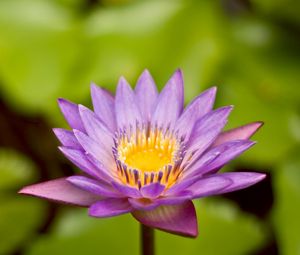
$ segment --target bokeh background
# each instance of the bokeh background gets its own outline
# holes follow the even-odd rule
[[[144,68],[149,68],[160,89],[177,67],[184,71],[187,103],[202,90],[214,85],[218,86],[217,106],[233,104],[235,107],[227,128],[262,119],[266,124],[254,138],[259,144],[234,161],[225,170],[244,170],[268,172],[268,179],[248,189],[223,196],[196,201],[200,233],[198,239],[187,239],[156,231],[157,254],[251,255],[300,255],[300,48],[300,0],[173,0],[168,1],[98,0],[0,0],[0,255],[34,255],[139,254],[139,225],[130,215],[103,220],[88,218],[86,209],[58,205],[34,198],[22,197],[16,194],[17,190],[24,185],[72,174],[77,171],[57,150],[58,143],[52,132],[51,127],[66,127],[56,103],[57,97],[64,97],[79,103],[90,105],[89,86],[91,80],[113,92],[119,76],[124,75],[133,86]]]

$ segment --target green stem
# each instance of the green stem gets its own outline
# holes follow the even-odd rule
[[[141,224],[141,255],[153,255],[155,254],[154,249],[154,229]]]

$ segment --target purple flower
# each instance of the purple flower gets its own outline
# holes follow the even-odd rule
[[[134,91],[123,77],[119,81],[115,97],[105,90],[94,85],[90,86],[94,112],[83,106],[75,104],[63,99],[59,99],[59,106],[72,130],[54,129],[56,135],[62,144],[60,149],[64,155],[86,174],[58,179],[25,187],[20,193],[71,204],[89,207],[89,215],[95,217],[110,217],[130,212],[142,224],[176,234],[195,237],[198,233],[196,213],[192,200],[208,196],[225,193],[245,188],[258,182],[265,178],[265,174],[248,172],[217,173],[224,165],[255,144],[249,139],[263,123],[256,122],[228,131],[222,132],[233,106],[223,107],[213,110],[216,88],[210,88],[198,96],[184,109],[184,94],[182,71],[177,70],[167,83],[163,90],[159,94],[150,73],[146,70],[141,74]]]

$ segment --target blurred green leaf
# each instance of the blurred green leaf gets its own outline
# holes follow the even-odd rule
[[[91,254],[95,252],[109,254],[138,254],[138,238],[137,224],[132,217],[128,215],[107,219],[98,219],[88,217],[86,209],[73,209],[75,208],[62,214],[53,231],[53,232],[46,236],[40,237],[36,243],[33,243],[31,248],[26,254],[34,255],[35,254],[42,254],[46,255],[55,254],[59,255],[72,254],[80,255],[81,254]]]
[[[300,168],[299,147],[296,147],[290,158],[279,166],[277,168],[273,175],[275,194],[276,199],[273,214],[273,221],[278,239],[280,255],[291,255],[300,254],[300,223],[299,219],[300,211]]]
[[[25,198],[20,196],[16,198],[15,195],[3,196],[1,194],[0,199],[0,254],[9,254],[12,252],[17,251],[18,248],[25,246],[32,241],[32,239],[38,227],[41,223],[43,216],[43,207],[41,203],[35,200]]]
[[[15,188],[28,181],[33,181],[35,174],[35,167],[33,163],[27,158],[23,155],[13,150],[4,148],[0,148],[0,191],[11,188]]]
[[[277,19],[283,20],[291,23],[295,23],[300,24],[300,15],[299,17],[300,2],[296,0],[273,0],[275,1],[267,0],[262,1],[256,0],[251,0],[253,3],[256,9],[261,13],[267,16]]]

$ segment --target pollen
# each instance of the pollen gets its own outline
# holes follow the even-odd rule
[[[131,186],[141,186],[149,184],[153,182],[159,182],[171,186],[177,179],[178,175],[175,171],[179,161],[181,160],[181,143],[177,136],[172,131],[164,131],[158,128],[147,129],[145,128],[136,128],[136,130],[129,133],[123,133],[116,138],[115,157],[118,167],[118,173],[122,182],[130,185]]]

